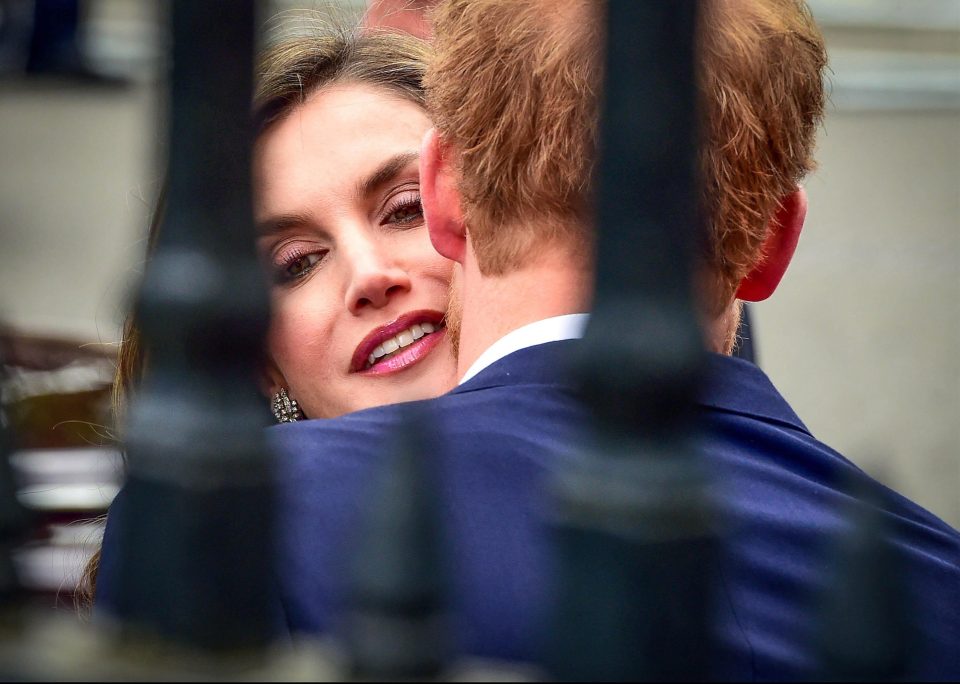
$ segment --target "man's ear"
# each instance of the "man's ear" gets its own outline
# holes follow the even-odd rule
[[[767,299],[774,293],[785,273],[795,252],[803,226],[807,208],[807,197],[804,188],[799,189],[781,199],[780,205],[768,225],[768,235],[761,249],[762,260],[741,282],[736,295],[738,299],[755,302]]]
[[[421,147],[420,164],[420,188],[423,211],[432,244],[440,255],[463,264],[466,252],[466,231],[463,220],[455,174],[444,147],[435,128],[431,128],[424,136]]]

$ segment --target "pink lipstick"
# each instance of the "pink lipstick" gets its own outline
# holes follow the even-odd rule
[[[350,367],[351,372],[373,375],[390,374],[404,369],[418,362],[432,351],[445,337],[446,331],[443,325],[443,313],[435,311],[422,310],[404,314],[391,323],[376,329],[366,336],[356,349]]]

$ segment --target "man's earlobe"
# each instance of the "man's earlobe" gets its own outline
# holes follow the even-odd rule
[[[462,264],[466,254],[466,230],[464,225],[455,173],[449,160],[445,155],[445,149],[435,128],[431,128],[425,135],[421,146],[420,165],[420,188],[423,211],[432,244],[441,255]]]
[[[807,207],[807,198],[804,188],[798,188],[796,191],[784,197],[768,226],[768,235],[761,249],[762,260],[741,282],[735,297],[745,301],[761,301],[770,297],[777,288],[789,265],[796,249],[805,219]]]

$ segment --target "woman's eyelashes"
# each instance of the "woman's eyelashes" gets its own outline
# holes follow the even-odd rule
[[[272,259],[271,269],[275,282],[279,284],[293,284],[307,276],[318,266],[322,264],[330,251],[329,247],[321,247],[314,245],[288,245],[275,250],[275,255]],[[376,220],[377,225],[404,230],[416,227],[423,224],[423,212],[420,192],[416,189],[410,189],[397,193],[388,199]]]
[[[307,252],[300,248],[296,248],[285,252],[280,252],[274,262],[273,270],[275,280],[280,283],[290,283],[304,277],[320,263],[328,252],[325,248]]]
[[[416,190],[410,190],[398,194],[389,200],[382,213],[381,225],[393,225],[405,228],[419,225],[423,219],[423,212],[420,193]]]

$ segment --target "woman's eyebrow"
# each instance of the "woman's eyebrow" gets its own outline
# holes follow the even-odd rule
[[[256,233],[257,237],[263,237],[272,235],[283,231],[290,228],[310,223],[310,218],[305,215],[296,213],[289,213],[270,217],[256,223]]]
[[[381,164],[374,172],[358,183],[357,192],[357,197],[365,197],[382,185],[395,177],[411,163],[419,158],[419,151],[408,151],[393,155]]]

